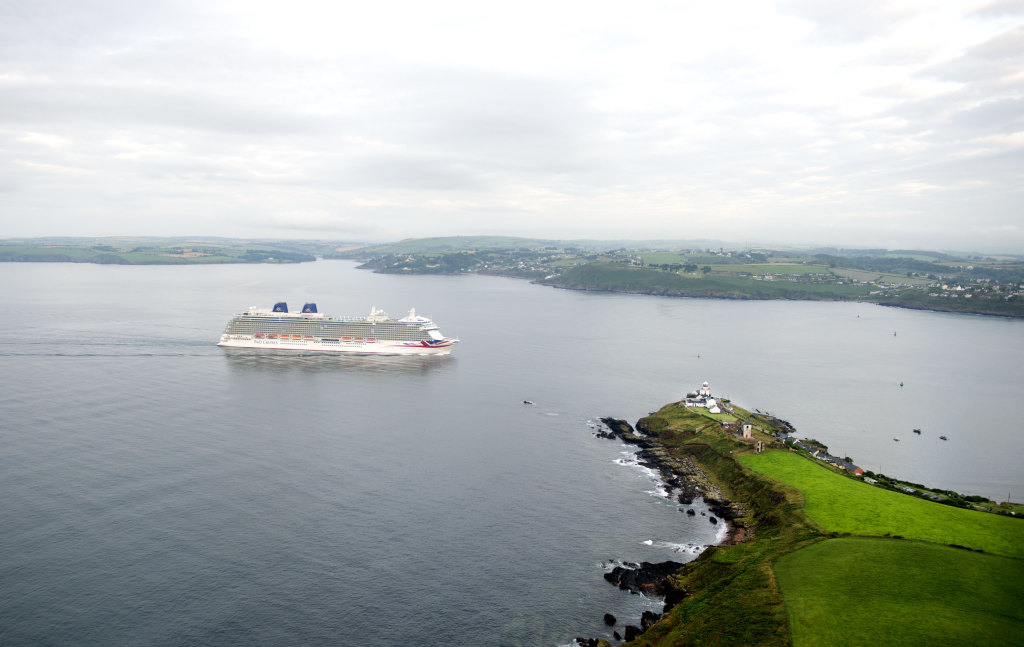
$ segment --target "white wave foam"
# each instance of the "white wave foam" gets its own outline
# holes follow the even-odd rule
[[[716,535],[715,544],[721,544],[726,538],[728,534],[728,522],[724,520],[719,520],[722,522],[718,524],[716,531]]]
[[[637,563],[627,562],[620,559],[611,559],[606,562],[601,561],[601,566],[604,571],[609,572],[619,567],[637,568]]]
[[[645,540],[643,544],[661,549],[665,549],[677,554],[699,555],[707,546],[702,544],[688,543],[682,543],[660,540]]]
[[[669,492],[663,485],[659,485],[658,487],[652,490],[645,490],[646,493],[657,498],[666,499],[669,497]]]
[[[670,493],[663,482],[659,471],[641,464],[639,461],[637,453],[633,451],[623,451],[620,458],[614,460],[614,464],[636,468],[640,475],[649,479],[655,485],[655,489],[645,490],[646,493],[657,498],[665,499],[669,498]]]

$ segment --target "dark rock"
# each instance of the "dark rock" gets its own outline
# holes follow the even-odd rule
[[[652,611],[648,610],[645,610],[642,615],[641,620],[641,627],[644,632],[648,629],[659,620],[660,620],[660,616]]]
[[[616,624],[617,620],[614,615],[609,613],[605,613],[603,618],[606,625],[610,626],[614,626]]]
[[[643,632],[639,627],[632,625],[628,625],[625,629],[625,640],[628,642],[633,640],[639,636]]]
[[[668,590],[667,578],[675,573],[685,565],[681,563],[669,560],[661,563],[654,563],[644,562],[631,568],[620,566],[605,574],[604,578],[621,589],[636,593],[642,593],[648,597],[663,596]]]
[[[645,438],[637,435],[631,425],[626,421],[609,417],[601,418],[601,422],[608,427],[609,431],[604,437],[611,438],[617,438],[628,444],[632,444],[644,447],[650,445],[650,439]]]
[[[620,641],[622,640],[622,636],[620,635],[618,631],[613,631],[613,637],[616,641]]]
[[[719,518],[726,520],[731,520],[743,515],[735,509],[730,502],[707,498],[704,500],[708,506],[709,510]]]
[[[694,509],[691,508],[686,511],[686,513],[690,516],[695,516],[695,512]]]
[[[666,613],[687,597],[688,593],[685,590],[672,587],[665,592],[663,613]]]
[[[710,518],[709,516],[709,521],[713,524],[717,524],[717,518],[713,516],[711,516]]]

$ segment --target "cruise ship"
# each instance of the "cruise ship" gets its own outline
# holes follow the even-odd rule
[[[367,317],[336,317],[318,313],[316,303],[306,303],[300,312],[288,312],[287,302],[279,302],[270,310],[252,307],[230,320],[217,345],[224,347],[401,355],[448,355],[459,339],[444,337],[435,323],[428,318],[417,315],[414,308],[402,319],[389,318],[385,312],[373,307]]]

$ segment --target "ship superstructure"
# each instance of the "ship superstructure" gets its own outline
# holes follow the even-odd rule
[[[306,303],[300,312],[288,312],[287,302],[279,302],[271,309],[250,308],[230,320],[217,345],[226,347],[406,355],[445,355],[451,352],[458,339],[444,337],[435,323],[428,318],[417,315],[414,308],[402,319],[394,319],[374,306],[366,317],[336,317],[319,313],[315,303]]]

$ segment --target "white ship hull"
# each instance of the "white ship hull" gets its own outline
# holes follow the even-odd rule
[[[224,334],[217,345],[222,347],[300,351],[311,351],[337,353],[403,355],[449,355],[455,346],[455,341],[444,342],[434,345],[427,345],[422,343],[382,340],[377,340],[372,342],[358,341],[323,342],[315,339],[310,340],[255,339],[250,336]]]

